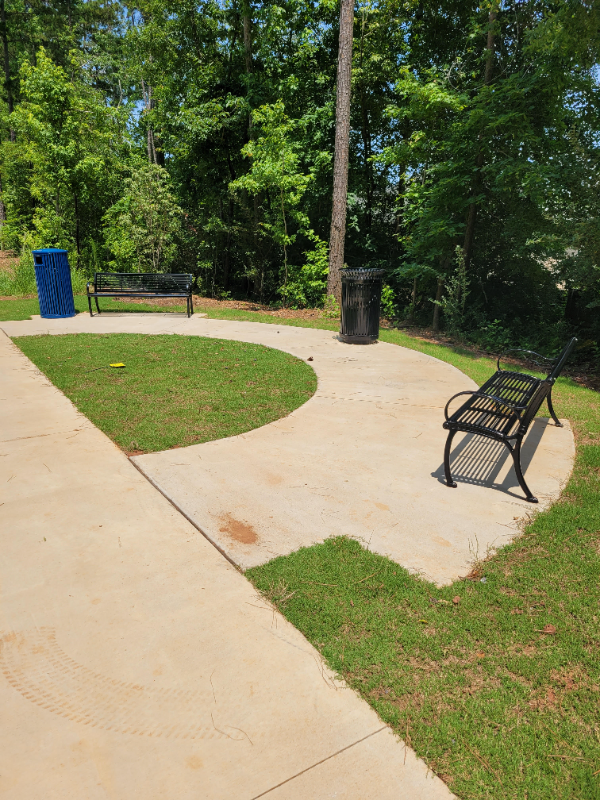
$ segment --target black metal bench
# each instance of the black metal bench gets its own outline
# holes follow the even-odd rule
[[[450,455],[452,440],[457,432],[470,433],[502,442],[511,453],[517,478],[529,502],[538,502],[529,489],[523,476],[520,456],[522,442],[542,403],[546,400],[550,414],[556,425],[562,427],[553,409],[551,394],[553,386],[578,340],[573,337],[556,359],[549,359],[531,351],[517,349],[505,351],[497,360],[497,372],[476,391],[463,391],[453,396],[446,404],[444,428],[449,431],[444,454],[444,467],[447,486],[455,488],[457,484],[453,481],[450,466]],[[523,373],[501,369],[500,358],[510,352],[528,353],[530,361],[541,367],[540,360],[549,371],[545,379],[539,378]],[[449,417],[448,409],[453,400],[463,395],[469,395],[469,399]]]
[[[100,311],[98,300],[102,297],[115,297],[144,298],[148,299],[177,297],[186,298],[186,308],[188,318],[193,314],[192,290],[193,278],[192,274],[132,273],[112,273],[96,272],[93,282],[87,282],[87,293],[90,316],[93,316],[91,299],[94,298],[98,314]],[[92,286],[94,291],[89,291]]]

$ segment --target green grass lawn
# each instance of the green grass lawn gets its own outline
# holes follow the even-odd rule
[[[259,345],[189,336],[126,334],[74,334],[70,335],[18,337],[14,341],[19,347],[78,408],[126,452],[152,452],[199,443],[240,434],[285,416],[312,396],[316,388],[316,374],[307,364],[288,354]],[[110,368],[109,363],[125,363],[125,368]]]
[[[6,300],[0,300],[0,321],[14,321],[30,319],[32,315],[40,315],[40,310],[37,298],[17,298]],[[150,304],[146,305],[130,303],[124,303],[118,300],[107,298],[101,301],[101,311],[107,311],[130,312],[134,313],[147,312],[185,312],[185,305],[180,306],[158,307]],[[85,296],[75,295],[74,300],[75,308],[78,313],[89,313],[87,300]]]

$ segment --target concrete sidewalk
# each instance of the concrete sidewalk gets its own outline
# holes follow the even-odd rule
[[[292,626],[257,597],[250,583],[154,489],[117,448],[73,407],[4,336],[0,333],[0,541],[0,709],[0,796],[5,800],[159,800],[301,800],[333,798],[345,800],[434,800],[451,797],[449,790],[382,723],[370,707],[332,677],[314,649]]]
[[[242,435],[200,445],[140,456],[132,459],[145,475],[235,563],[245,569],[336,535],[348,535],[364,541],[372,549],[439,584],[446,584],[467,573],[473,558],[507,542],[519,531],[519,521],[533,510],[545,508],[557,498],[573,467],[574,441],[568,423],[560,430],[541,418],[535,421],[522,449],[528,484],[541,501],[535,508],[525,501],[504,445],[467,436],[455,438],[453,472],[459,488],[450,490],[443,481],[442,455],[446,436],[442,429],[443,409],[451,395],[476,385],[453,366],[415,351],[385,343],[367,347],[343,345],[333,332],[286,326],[148,314],[80,316],[65,320],[31,320],[1,324],[10,336],[50,333],[88,332],[177,333],[253,342],[284,350],[306,361],[309,357],[318,377],[318,388],[312,399],[285,418]]]

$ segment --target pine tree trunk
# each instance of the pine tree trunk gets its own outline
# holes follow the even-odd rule
[[[0,0],[0,28],[3,48],[4,78],[5,88],[7,99],[8,113],[12,114],[14,107],[14,102],[12,88],[12,83],[10,71],[10,63],[8,43],[8,36],[6,15],[5,8],[5,0]],[[15,130],[10,126],[9,131],[10,141],[15,142]]]
[[[468,269],[471,257],[477,217],[477,207],[476,198],[481,193],[483,186],[481,172],[484,162],[484,155],[481,146],[481,133],[479,139],[479,147],[476,159],[476,171],[473,182],[463,245],[465,265]],[[497,16],[498,5],[497,4],[489,11],[484,82],[485,87],[490,84],[493,76],[493,68],[495,45],[495,33],[494,26]]]
[[[414,322],[414,318],[416,306],[418,280],[415,276],[413,280],[413,285],[411,299],[411,303],[408,316],[408,322]]]
[[[341,276],[340,271],[343,266],[346,223],[350,122],[351,76],[354,14],[354,0],[341,0],[339,31],[339,44],[336,101],[336,126],[331,229],[330,234],[329,265],[327,288],[328,295],[333,295],[337,302],[341,303]]]
[[[259,238],[258,234],[260,214],[260,198],[257,194],[252,197],[252,234],[254,250],[252,257],[254,264],[254,277],[253,294],[254,298],[262,302],[264,285],[264,267],[259,258]],[[247,92],[248,97],[250,86],[250,76],[253,71],[252,9],[249,0],[242,0],[242,14],[245,69],[248,81]],[[253,138],[253,123],[251,109],[248,116],[248,124],[247,135],[249,141]]]
[[[80,248],[80,220],[78,198],[76,194],[74,194],[75,227],[76,253],[76,265],[78,269],[80,266],[81,246]]]
[[[3,192],[2,179],[0,174],[0,249],[4,249],[3,234],[3,228],[6,222],[6,209],[3,200]]]
[[[432,329],[435,334],[439,331],[440,303],[443,289],[444,279],[439,276],[438,280],[436,296],[436,301],[434,305],[433,317],[432,322]]]
[[[372,152],[372,143],[369,116],[367,102],[367,92],[363,83],[360,88],[361,132],[363,143],[364,164],[366,191],[366,217],[367,229],[370,233],[372,226],[372,216],[374,191],[373,168],[370,159]],[[360,67],[362,72],[363,66],[364,42],[366,32],[366,19],[363,12],[361,26],[360,49]]]

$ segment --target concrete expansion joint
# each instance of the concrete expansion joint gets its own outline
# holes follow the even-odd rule
[[[266,796],[277,789],[287,784],[330,760],[383,731],[390,730],[388,726],[382,726],[376,730],[357,740],[351,744],[320,760],[303,770],[263,792],[251,798],[251,800],[257,800]]]

